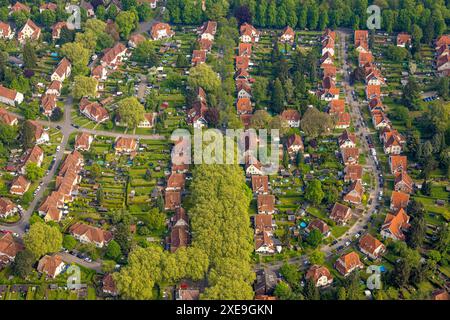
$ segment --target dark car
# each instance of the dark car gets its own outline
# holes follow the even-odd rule
[[[62,126],[58,125],[55,127],[60,130],[62,128],[60,127]]]
[[[330,244],[334,245],[338,243],[338,240],[335,240]]]

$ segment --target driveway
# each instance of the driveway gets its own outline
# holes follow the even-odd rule
[[[101,262],[98,261],[88,262],[84,260],[65,252],[61,252],[57,254],[62,258],[62,259],[65,263],[69,264],[74,263],[82,266],[89,269],[94,270],[98,273],[102,273],[102,266]]]

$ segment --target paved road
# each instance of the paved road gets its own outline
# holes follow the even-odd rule
[[[381,173],[377,168],[370,151],[366,138],[370,132],[366,122],[360,121],[363,119],[362,116],[361,108],[368,107],[365,105],[361,105],[357,100],[353,99],[352,92],[355,88],[350,83],[350,78],[349,74],[352,70],[350,66],[347,63],[349,62],[347,49],[345,51],[345,44],[349,34],[346,32],[338,31],[340,42],[341,57],[343,57],[344,63],[343,67],[344,79],[342,83],[346,98],[346,104],[349,108],[355,130],[361,145],[360,152],[366,154],[366,164],[364,168],[366,172],[370,172],[375,174],[374,181],[375,185],[372,187],[369,198],[372,202],[355,224],[351,226],[344,236],[333,246],[326,246],[321,249],[328,254],[333,250],[340,246],[344,245],[347,241],[351,241],[353,236],[359,232],[364,233],[364,227],[368,224],[370,217],[379,203],[378,198],[378,194],[380,190],[379,175]]]
[[[98,273],[102,273],[102,265],[101,261],[98,261],[88,262],[84,260],[65,252],[61,252],[57,254],[62,258],[62,259],[65,263],[72,264],[70,263],[75,263],[89,269],[95,270]]]

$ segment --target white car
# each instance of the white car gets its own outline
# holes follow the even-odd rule
[[[59,152],[60,150],[60,146],[57,146],[56,148],[56,152]]]
[[[348,240],[346,243],[345,241],[345,246],[347,247],[351,244]]]

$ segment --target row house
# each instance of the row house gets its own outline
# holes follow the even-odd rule
[[[449,76],[450,74],[450,53],[449,49],[450,41],[450,35],[441,35],[436,41],[435,47],[436,53],[436,67],[437,71],[440,76]]]
[[[0,21],[0,39],[5,39],[10,40],[14,37],[14,33],[10,25],[7,23]]]
[[[368,31],[366,30],[355,30],[354,33],[354,45],[355,49],[359,52],[367,52],[369,51],[368,38]]]
[[[54,72],[52,73],[51,78],[52,81],[58,81],[62,83],[62,82],[70,76],[71,72],[71,65],[70,61],[66,58],[63,58],[59,63]]]
[[[87,243],[94,244],[97,248],[102,248],[110,242],[113,238],[112,233],[99,228],[82,223],[78,222],[73,225],[69,228],[69,232],[79,241],[82,243]]]
[[[294,109],[284,109],[280,116],[282,118],[281,119],[287,123],[289,127],[294,128],[298,128],[300,127],[300,123],[301,117],[299,111],[298,111]]]
[[[289,43],[293,44],[295,39],[295,33],[293,29],[289,26],[286,26],[279,38],[280,42],[285,43]]]
[[[101,123],[106,121],[109,120],[109,116],[108,112],[101,104],[97,102],[93,102],[89,101],[85,96],[84,98],[82,98],[79,105],[79,109],[81,113],[91,120],[97,123]]]
[[[5,109],[1,108],[0,109],[0,122],[7,125],[12,126],[14,126],[18,124],[18,118],[15,116],[7,112]]]
[[[100,61],[101,65],[102,65],[111,69],[114,70],[120,65],[122,61],[126,59],[128,55],[128,53],[127,49],[124,44],[123,44],[119,42],[112,47],[104,50],[103,55],[103,56]]]
[[[179,207],[175,209],[175,215],[171,218],[170,222],[171,226],[170,235],[170,250],[172,253],[177,251],[180,248],[187,247],[190,242],[189,221],[188,217],[184,208]]]
[[[23,94],[13,89],[10,89],[0,85],[0,103],[3,103],[7,105],[14,106],[17,104],[21,104],[22,103],[24,98]]]
[[[401,241],[405,240],[405,232],[407,232],[410,227],[409,221],[409,217],[406,213],[404,209],[400,208],[399,210],[395,211],[395,213],[388,213],[381,227],[381,231],[380,232],[381,236],[385,239],[401,240]]]
[[[151,36],[153,40],[159,40],[173,37],[175,33],[176,32],[172,31],[170,25],[166,23],[159,22],[154,24],[153,24],[150,31]]]
[[[260,33],[257,29],[248,23],[245,23],[240,26],[240,42],[247,43],[259,42]]]
[[[41,32],[41,28],[40,28],[30,19],[28,19],[24,26],[21,29],[18,33],[18,41],[22,44],[24,44],[27,40],[36,41],[40,38]]]

